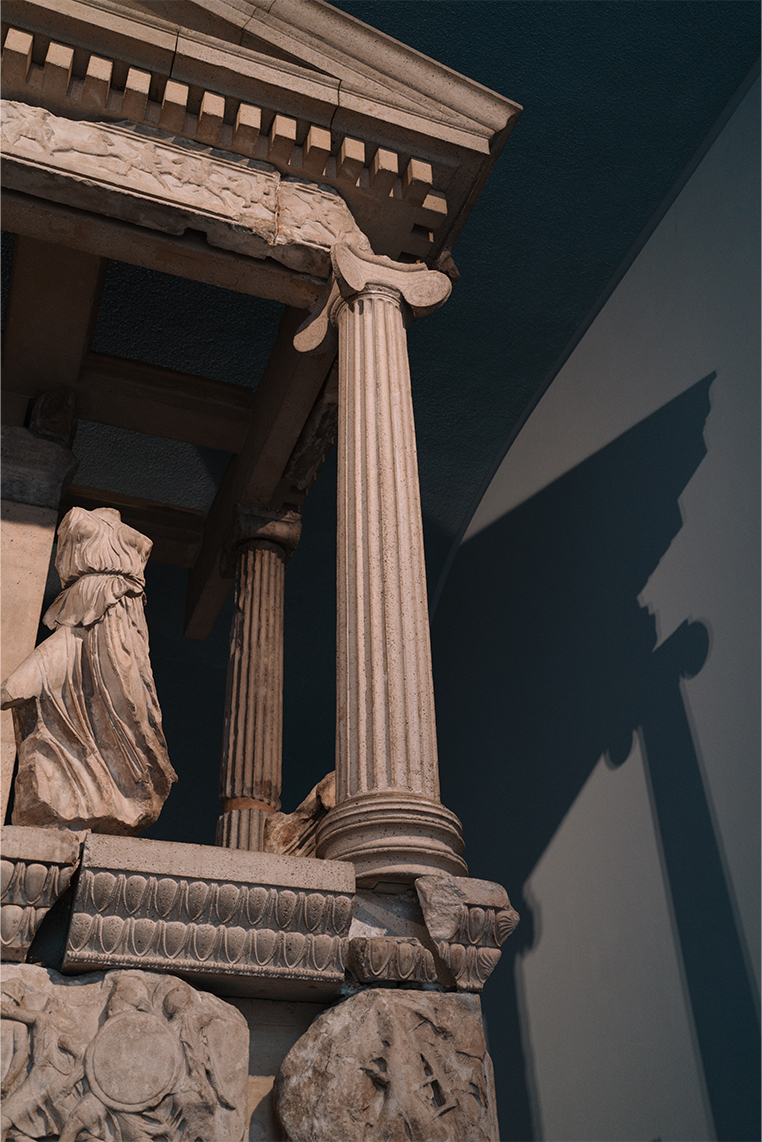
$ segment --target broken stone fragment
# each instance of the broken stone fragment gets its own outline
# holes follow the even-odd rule
[[[437,947],[438,952],[452,973],[460,990],[480,991],[500,958],[500,948],[518,924],[519,914],[512,908],[506,890],[497,883],[472,878],[430,875],[416,879],[415,885],[427,928]]]
[[[321,1014],[285,1057],[274,1086],[276,1112],[288,1142],[409,1142],[410,1138],[432,1142],[498,1142],[499,1135],[494,1096],[494,1078],[480,1020],[469,1008],[465,997],[434,992],[369,988]]]

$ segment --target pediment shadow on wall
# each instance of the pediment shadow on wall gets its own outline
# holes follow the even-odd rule
[[[524,885],[601,756],[618,765],[629,756],[634,731],[640,732],[650,772],[655,816],[663,847],[665,880],[673,900],[688,990],[713,1113],[720,1137],[739,1137],[757,1111],[745,1093],[759,1085],[754,1071],[758,1031],[749,982],[679,681],[699,671],[709,650],[708,632],[701,622],[685,622],[657,651],[655,618],[637,599],[683,524],[678,500],[706,453],[704,438],[712,373],[466,543],[454,562],[432,628],[443,802],[455,806],[462,817],[471,876],[501,877],[523,921],[503,952],[506,959],[531,947],[535,937]],[[504,1139],[532,1139],[530,1060],[523,1055],[512,969],[505,964],[488,987],[485,1002],[497,1012],[489,1027],[496,1072],[509,1077],[500,1121]],[[466,772],[475,796],[465,802],[461,776]],[[708,987],[707,980],[722,978],[721,996]],[[710,939],[700,920],[715,916]]]

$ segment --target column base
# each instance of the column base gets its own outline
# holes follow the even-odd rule
[[[319,826],[317,836],[317,856],[323,859],[350,861],[355,867],[358,886],[372,887],[381,881],[412,882],[420,876],[442,873],[458,876],[467,876],[467,866],[461,855],[464,848],[461,825],[457,817],[440,803],[405,791],[383,790],[351,797],[330,810]]]

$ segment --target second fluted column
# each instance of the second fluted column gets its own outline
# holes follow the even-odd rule
[[[283,638],[285,569],[299,538],[301,523],[299,513],[254,513],[239,509],[234,557],[236,565],[235,606],[228,672],[220,793],[222,809],[217,828],[218,846],[262,851],[264,824],[269,814],[279,809],[282,777]]]

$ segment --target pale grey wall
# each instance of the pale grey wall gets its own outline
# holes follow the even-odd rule
[[[472,874],[499,878],[521,896],[530,924],[514,963],[521,1034],[509,1042],[512,1000],[502,983],[486,999],[506,1139],[532,1136],[550,1141],[742,1138],[759,1118],[759,1103],[744,1074],[759,986],[759,381],[759,82],[747,95],[532,414],[502,463],[471,523],[433,623],[444,798],[464,818]],[[522,1082],[509,1073],[524,1064],[527,1108],[522,1127]],[[657,646],[647,645],[648,611],[654,616]],[[456,706],[470,731],[457,734]],[[728,1041],[724,1058],[715,1048],[718,1037]],[[566,709],[590,702],[584,716]],[[542,801],[555,803],[543,822]]]

